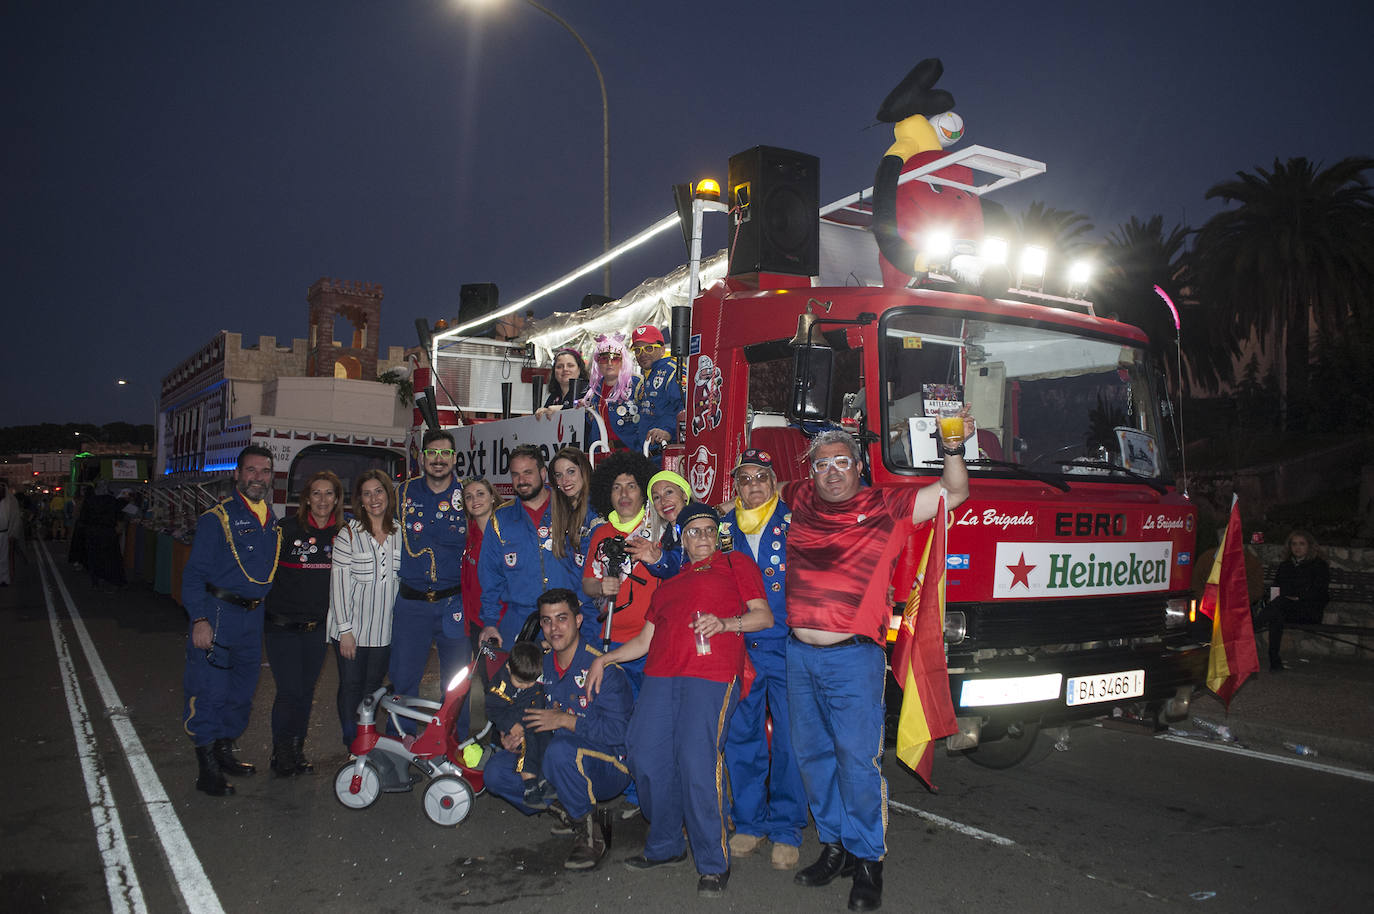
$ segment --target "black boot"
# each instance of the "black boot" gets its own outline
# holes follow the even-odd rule
[[[195,785],[197,789],[212,796],[229,796],[235,793],[234,787],[226,781],[215,757],[212,745],[195,746],[196,755],[199,767],[199,775]]]
[[[875,911],[881,907],[883,861],[857,859],[854,866],[853,883],[848,901],[848,910],[858,912]]]
[[[821,843],[821,855],[816,862],[795,874],[793,881],[800,885],[812,887],[826,886],[837,877],[846,877],[854,874],[854,858],[838,843]]]
[[[294,754],[292,744],[285,741],[274,741],[270,763],[270,767],[274,775],[280,777],[291,777],[297,773],[297,760]]]
[[[225,774],[238,777],[254,775],[257,770],[253,764],[239,761],[234,754],[235,748],[233,740],[227,739],[217,739],[213,745],[213,753],[220,770]]]
[[[314,771],[314,765],[304,756],[303,751],[304,737],[292,737],[290,745],[291,751],[294,757],[296,774],[312,774]]]

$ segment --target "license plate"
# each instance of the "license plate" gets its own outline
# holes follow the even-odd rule
[[[1145,675],[1142,669],[1071,678],[1067,679],[1066,704],[1072,706],[1110,701],[1144,695],[1144,683]]]

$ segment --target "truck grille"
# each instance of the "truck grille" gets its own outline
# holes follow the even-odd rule
[[[959,652],[984,649],[1035,648],[1045,646],[1156,636],[1164,633],[1165,596],[1155,595],[1079,599],[1068,601],[1032,601],[1012,603],[951,604],[951,609],[963,610],[967,614],[968,632],[966,639],[956,647]]]

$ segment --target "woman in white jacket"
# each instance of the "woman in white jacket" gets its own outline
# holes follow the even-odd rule
[[[374,469],[363,472],[355,483],[353,498],[354,517],[349,519],[334,540],[327,638],[335,644],[338,664],[338,708],[344,745],[350,747],[357,729],[357,708],[364,697],[379,688],[388,669],[392,631],[393,608],[399,587],[400,532],[396,522],[396,497],[394,485],[383,471]]]

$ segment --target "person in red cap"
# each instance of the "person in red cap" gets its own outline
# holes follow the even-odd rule
[[[661,446],[677,439],[678,415],[685,406],[676,361],[666,354],[664,337],[658,326],[642,325],[633,330],[631,349],[640,367],[643,376],[634,392],[634,400],[638,408],[640,437],[652,446]]]

